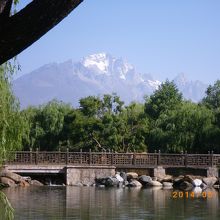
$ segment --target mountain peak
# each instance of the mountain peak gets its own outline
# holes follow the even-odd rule
[[[103,53],[100,53],[89,55],[83,58],[82,64],[86,67],[89,68],[95,69],[96,70],[100,70],[98,71],[106,73],[108,72],[108,68],[110,63],[110,59],[111,61],[112,59],[111,55],[110,55],[106,53],[102,52]]]
[[[186,85],[189,81],[185,73],[180,73],[174,78],[174,82],[179,85]]]

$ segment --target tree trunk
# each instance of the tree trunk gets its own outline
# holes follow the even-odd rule
[[[12,58],[21,52],[36,41],[56,25],[70,13],[74,9],[84,0],[34,0],[19,12],[12,16],[1,16],[5,10],[8,14],[8,9],[2,4],[0,4],[1,8],[0,17],[0,65]],[[5,2],[10,2],[10,0],[2,0]]]

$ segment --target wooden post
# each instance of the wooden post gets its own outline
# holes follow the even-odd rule
[[[185,160],[184,153],[185,152],[181,151],[182,159],[182,164],[180,165],[185,166]]]
[[[159,166],[161,161],[160,162],[161,158],[161,151],[159,149],[158,154],[157,166]]]
[[[70,164],[69,163],[69,148],[67,146],[66,151],[66,165]]]
[[[114,154],[112,149],[111,156],[111,165],[113,165],[114,161]]]
[[[36,153],[35,164],[37,165],[38,164],[39,156],[39,150],[40,149],[36,148]]]
[[[155,164],[153,165],[157,166],[158,157],[157,154],[157,150],[154,150],[155,157],[153,158],[157,158],[155,160]]]
[[[89,165],[93,164],[92,163],[92,158],[91,149],[89,149]]]
[[[208,151],[209,159],[209,165],[211,168],[212,162],[212,160],[210,151]]]
[[[136,165],[136,153],[133,153],[132,165]]]
[[[30,155],[29,156],[30,164],[32,164],[32,148],[30,148]]]
[[[82,164],[82,149],[80,149],[80,164]]]
[[[59,146],[58,153],[58,164],[62,163],[61,162],[61,150]]]
[[[211,154],[211,167],[213,167],[213,153],[214,153],[212,149]]]
[[[188,163],[188,158],[187,151],[185,151],[185,167],[187,167]]]

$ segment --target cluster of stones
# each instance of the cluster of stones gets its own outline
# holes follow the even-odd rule
[[[38,186],[42,186],[43,184],[36,180],[32,180],[30,177],[26,177],[26,178],[19,175],[11,172],[6,169],[2,169],[1,171],[0,169],[0,186],[3,187],[12,187],[19,186],[26,187],[32,185]]]
[[[148,187],[162,187],[166,189],[178,188],[182,190],[190,190],[196,187],[206,188],[209,187],[219,188],[219,180],[215,177],[201,177],[189,175],[174,177],[170,175],[166,175],[158,177],[152,177],[145,175],[138,176],[138,174],[134,172],[124,173],[126,172],[115,173],[117,174],[114,176],[104,178],[100,178],[96,179],[96,186],[103,187],[121,186],[124,187],[143,187],[141,186]]]

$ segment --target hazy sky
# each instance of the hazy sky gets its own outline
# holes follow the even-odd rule
[[[44,64],[52,62],[62,62],[69,59],[76,61],[80,60],[84,56],[94,53],[101,52],[107,52],[116,57],[122,57],[135,66],[138,71],[145,73],[151,73],[155,79],[162,80],[166,78],[172,79],[179,73],[184,73],[192,80],[198,79],[206,83],[211,83],[220,78],[220,0],[84,0],[84,2],[56,27],[49,32],[38,41],[19,55],[18,59],[22,67],[22,74],[29,72]],[[21,0],[21,6],[27,3],[27,0]]]

